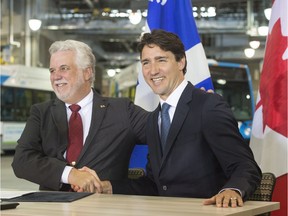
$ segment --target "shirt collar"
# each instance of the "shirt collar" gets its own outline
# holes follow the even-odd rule
[[[88,95],[83,98],[82,100],[77,103],[81,108],[81,109],[88,105],[93,99],[93,90],[91,89]],[[72,104],[65,103],[67,108],[70,108],[68,107]]]
[[[184,90],[188,83],[188,82],[185,78],[180,84],[169,96],[166,101],[165,101],[160,98],[160,103],[162,108],[162,104],[165,102],[172,106],[172,107],[176,107],[179,100]]]

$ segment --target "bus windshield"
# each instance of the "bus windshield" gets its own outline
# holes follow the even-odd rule
[[[243,121],[252,120],[254,111],[253,102],[254,104],[253,97],[253,93],[250,82],[249,71],[247,67],[240,66],[242,65],[235,66],[235,64],[223,64],[219,63],[218,65],[210,65],[209,67],[214,87],[214,91],[219,94],[223,96],[230,106],[233,113],[237,121]]]

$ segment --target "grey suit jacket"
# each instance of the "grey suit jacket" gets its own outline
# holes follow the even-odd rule
[[[93,104],[93,110],[90,129],[81,153],[78,159],[76,167],[79,168],[86,166],[95,170],[102,180],[109,179],[122,179],[127,178],[127,172],[129,164],[130,156],[135,144],[142,143],[146,143],[145,128],[148,112],[133,104],[130,100],[122,98],[106,98],[101,96],[94,91]],[[66,162],[63,156],[68,144],[68,127],[65,103],[57,99],[33,105],[30,111],[30,116],[27,121],[25,128],[18,142],[12,166],[17,177],[31,181],[40,185],[40,189],[59,190],[61,176],[65,166]]]
[[[255,190],[261,179],[261,171],[255,161],[252,152],[240,134],[238,128],[237,123],[229,107],[222,97],[217,94],[207,93],[201,90],[197,89],[189,83],[182,94],[176,108],[169,132],[165,149],[162,154],[158,126],[158,118],[160,110],[160,106],[148,117],[147,126],[147,141],[149,149],[149,155],[147,167],[147,176],[136,181],[112,181],[113,191],[116,193],[124,193],[156,195],[207,198],[216,195],[222,188],[236,188],[241,191],[245,199]]]

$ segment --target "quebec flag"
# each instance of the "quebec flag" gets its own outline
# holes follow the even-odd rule
[[[206,57],[197,29],[195,21],[193,16],[191,0],[149,0],[148,7],[148,13],[146,27],[146,31],[149,32],[154,29],[162,29],[177,34],[180,38],[185,46],[187,62],[187,71],[185,75],[187,80],[189,81],[198,88],[203,87],[206,89],[213,89],[213,86]],[[141,69],[140,62],[138,70],[139,72],[134,103],[149,111],[155,110],[159,102],[158,96],[154,94],[144,79]]]

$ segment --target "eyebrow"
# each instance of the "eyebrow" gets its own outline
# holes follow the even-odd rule
[[[70,66],[66,64],[62,64],[62,65],[59,66],[61,67],[70,67]]]
[[[69,67],[71,66],[64,64],[63,64],[59,66],[58,68],[67,67],[71,68]],[[49,71],[50,70],[57,68],[57,67],[49,67]]]
[[[156,56],[155,58],[156,60],[163,59],[168,59],[168,57],[166,56]]]
[[[170,57],[166,56],[157,56],[153,59],[157,60],[162,59],[167,59]],[[149,61],[149,59],[145,58],[147,59],[142,59],[141,62],[145,61]]]

